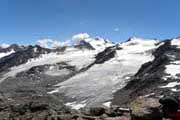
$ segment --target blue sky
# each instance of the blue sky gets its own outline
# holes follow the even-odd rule
[[[111,40],[116,42],[128,40],[127,39],[132,36],[135,36],[147,38],[155,38],[162,39],[175,37],[180,36],[180,0],[0,0],[0,43],[9,43],[32,44],[39,39],[46,38],[56,39],[61,41],[69,39],[75,34],[79,33],[86,32],[91,36],[100,36],[111,39]]]

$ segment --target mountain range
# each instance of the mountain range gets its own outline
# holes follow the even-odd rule
[[[131,101],[140,96],[145,97],[153,97],[160,98],[165,95],[179,95],[180,87],[179,76],[180,78],[180,38],[166,39],[167,40],[146,39],[133,37],[125,42],[119,43],[114,43],[108,40],[101,38],[84,38],[77,43],[69,46],[67,45],[61,46],[54,48],[48,48],[38,45],[34,45],[24,46],[15,44],[5,47],[0,47],[0,92],[5,96],[18,97],[33,96],[54,95],[59,97],[63,100],[65,105],[72,107],[74,109],[79,109],[83,107],[101,105],[109,106],[114,105],[128,106]]]

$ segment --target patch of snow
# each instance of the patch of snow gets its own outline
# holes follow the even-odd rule
[[[128,76],[126,76],[125,79],[130,79],[130,77]]]
[[[37,51],[37,47],[33,48],[34,52],[36,53]]]
[[[180,92],[180,90],[175,89],[177,88],[172,88],[171,91],[176,92]]]
[[[164,86],[160,86],[160,88],[172,88],[178,85],[180,85],[180,83],[176,82],[172,82],[168,83],[168,84]]]
[[[166,67],[165,71],[167,74],[171,74],[169,75],[175,78],[179,78],[175,75],[180,74],[180,61],[173,61],[175,62],[171,62],[171,64],[164,66]]]
[[[119,108],[119,110],[124,111],[130,111],[130,108]]]
[[[4,53],[0,53],[0,58],[2,58],[11,54],[15,52],[13,49],[11,51]]]
[[[172,76],[168,75],[167,76],[163,76],[162,78],[165,82],[166,80],[167,82],[168,78],[172,78]]]
[[[54,90],[47,93],[50,94],[51,94],[59,92],[59,90],[57,89]]]
[[[72,109],[79,110],[81,108],[85,107],[86,105],[85,101],[80,102],[82,103],[71,102],[64,104],[67,106],[71,107]]]
[[[148,94],[142,97],[145,97],[143,98],[149,97],[155,95],[155,93],[152,93]]]
[[[111,102],[110,101],[108,102],[103,103],[103,105],[110,108],[111,106]]]

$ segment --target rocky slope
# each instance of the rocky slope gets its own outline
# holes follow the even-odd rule
[[[173,39],[171,40],[166,40],[162,42],[163,44],[153,52],[154,57],[155,57],[153,61],[148,62],[142,65],[142,66],[138,71],[131,79],[129,83],[122,89],[118,91],[114,94],[114,104],[118,104],[122,105],[127,104],[131,101],[138,97],[138,96],[151,97],[161,98],[163,96],[170,95],[179,97],[179,71],[180,73],[179,64],[180,57],[179,55],[180,51],[179,46],[180,39]]]
[[[139,96],[152,97],[158,98],[168,94],[173,94],[178,95],[179,87],[179,59],[179,43],[180,39],[174,39],[162,41],[141,39],[142,38],[131,38],[125,42],[116,44],[101,38],[87,38],[82,40],[77,44],[70,46],[65,46],[51,49],[42,47],[37,45],[35,46],[23,46],[13,45],[6,48],[0,48],[0,91],[4,96],[11,97],[20,98],[32,96],[42,96],[53,95],[64,101],[64,104],[74,109],[79,109],[85,107],[89,107],[99,105],[104,105],[110,107],[110,105],[129,105],[130,102]]]

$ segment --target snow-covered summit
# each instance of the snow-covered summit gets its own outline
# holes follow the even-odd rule
[[[155,48],[157,43],[159,43],[159,41],[157,40],[150,39],[146,39],[134,37],[133,37],[128,40],[128,41],[121,44],[120,43],[120,47],[121,47],[129,52],[135,53],[139,53],[143,52],[142,53],[146,51],[151,50]]]
[[[73,36],[71,45],[63,45],[56,42],[54,43],[59,47],[55,48],[54,47],[48,48],[42,41],[40,42],[46,46],[44,47],[37,45],[33,46],[19,47],[15,45],[0,50],[3,54],[10,52],[9,54],[6,54],[7,57],[0,58],[0,90],[6,90],[15,92],[22,88],[28,89],[36,91],[32,94],[41,94],[41,92],[62,95],[65,99],[65,104],[77,108],[99,104],[103,104],[107,103],[109,107],[114,98],[114,94],[125,87],[132,79],[137,81],[130,84],[132,87],[132,91],[136,93],[135,89],[139,87],[145,89],[150,86],[143,87],[142,85],[150,85],[148,81],[156,83],[157,89],[163,91],[160,89],[167,90],[168,83],[172,86],[171,82],[176,86],[172,89],[179,91],[178,87],[179,85],[177,78],[179,78],[180,69],[179,64],[180,59],[178,46],[180,46],[180,43],[178,38],[166,41],[161,41],[150,39],[146,39],[134,37],[123,43],[116,44],[106,39],[99,37],[91,37],[87,33],[83,33]],[[151,89],[153,87],[149,87],[147,94]],[[173,77],[174,80],[167,81]],[[168,79],[165,82],[164,78]],[[161,81],[158,83],[155,81]],[[144,96],[146,93],[142,93]],[[165,87],[160,87],[161,86],[167,86]]]

